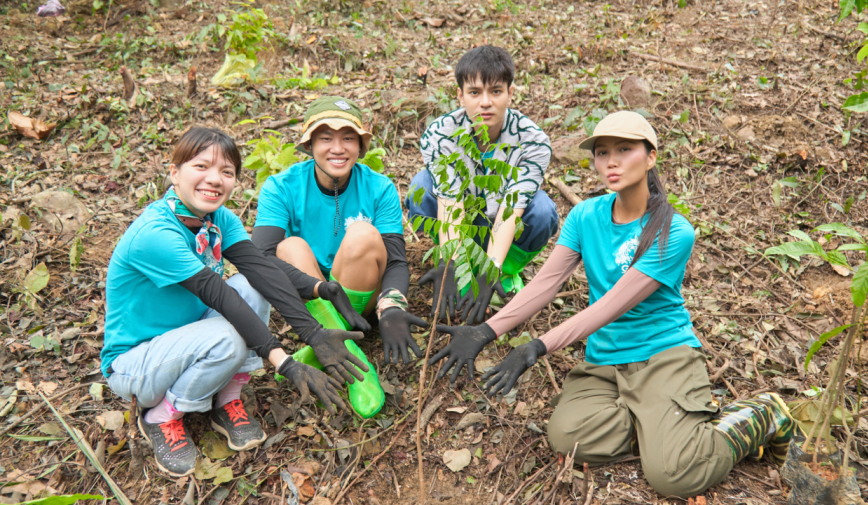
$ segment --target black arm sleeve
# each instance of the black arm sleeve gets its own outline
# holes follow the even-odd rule
[[[209,268],[204,267],[201,271],[179,284],[199,298],[204,304],[218,312],[229,321],[244,340],[248,348],[266,360],[271,350],[282,347],[267,327],[248,304],[241,297],[236,291],[226,284],[220,276]]]
[[[251,241],[243,240],[234,244],[223,252],[224,256],[244,275],[252,287],[258,291],[271,305],[275,307],[284,319],[291,325],[303,342],[307,337],[321,326],[313,317],[302,302],[300,296],[291,282],[272,262],[268,261],[258,248]]]
[[[382,292],[386,292],[392,288],[396,289],[406,296],[409,284],[409,274],[408,263],[406,257],[406,250],[405,241],[403,235],[395,233],[383,234],[382,238],[387,251],[387,263],[382,282]]]
[[[313,294],[313,290],[320,280],[305,273],[297,269],[290,264],[280,259],[276,255],[277,246],[286,238],[286,232],[282,228],[275,226],[261,226],[253,228],[252,239],[253,243],[271,263],[284,272],[286,276],[297,290],[300,297],[308,300],[314,298]]]

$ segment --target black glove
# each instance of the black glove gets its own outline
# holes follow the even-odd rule
[[[466,323],[473,324],[477,324],[482,322],[495,290],[501,298],[506,298],[506,293],[499,279],[495,282],[489,283],[484,272],[477,277],[477,281],[479,285],[478,295],[474,298],[472,289],[469,286],[467,291],[459,302],[459,307],[463,306],[462,318]]]
[[[394,357],[394,363],[398,363],[400,353],[405,364],[410,362],[408,347],[412,349],[416,357],[421,357],[422,353],[411,334],[410,326],[414,325],[420,328],[428,328],[428,323],[416,316],[398,307],[393,306],[385,310],[379,320],[379,328],[384,347],[384,363],[391,363]]]
[[[443,377],[455,366],[449,381],[453,386],[463,366],[467,366],[468,377],[472,378],[474,371],[474,360],[487,343],[495,340],[497,336],[492,328],[485,323],[475,327],[467,326],[436,326],[437,330],[453,335],[450,343],[429,360],[429,366],[434,364],[445,357],[449,358],[438,374],[436,380]]]
[[[299,390],[301,394],[301,403],[307,403],[310,399],[310,390],[314,393],[325,406],[331,414],[336,414],[335,405],[346,412],[347,408],[336,390],[342,386],[338,381],[313,367],[296,361],[291,357],[287,357],[281,364],[277,373],[291,380]]]
[[[365,336],[360,332],[351,332],[334,329],[324,329],[320,328],[304,342],[311,346],[316,357],[330,375],[336,379],[340,379],[351,384],[355,382],[354,377],[361,381],[365,379],[362,374],[356,367],[360,368],[364,372],[368,372],[368,367],[357,357],[350,352],[345,343],[346,340],[361,340]]]
[[[518,378],[540,358],[547,353],[547,348],[541,340],[535,339],[528,343],[523,344],[513,349],[503,361],[482,376],[482,380],[487,381],[483,387],[489,399],[501,391],[504,395],[509,393]]]
[[[371,327],[365,318],[354,309],[346,293],[340,284],[336,281],[324,282],[318,285],[318,293],[320,298],[330,301],[338,311],[350,325],[354,329],[364,332],[370,331]]]
[[[446,319],[445,314],[448,308],[450,318],[455,319],[455,307],[460,307],[457,303],[459,298],[457,286],[452,262],[449,262],[448,271],[445,284],[441,286],[443,278],[443,274],[445,266],[442,262],[439,267],[432,268],[419,279],[418,283],[419,287],[433,281],[434,289],[431,316],[432,318],[434,315],[441,288],[445,289],[444,290],[440,308],[440,319]]]

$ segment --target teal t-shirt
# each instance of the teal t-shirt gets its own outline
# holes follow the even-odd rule
[[[164,198],[152,204],[131,224],[113,251],[107,272],[106,295],[105,343],[101,353],[101,369],[106,377],[108,367],[116,357],[141,343],[168,332],[199,320],[208,308],[201,300],[179,284],[196,274],[206,266],[222,276],[224,261],[215,259],[209,246],[201,256],[196,251],[195,235],[173,214]],[[213,222],[221,231],[221,247],[224,251],[236,243],[249,238],[239,218],[223,206],[213,214]]]
[[[677,346],[686,345],[697,348],[701,345],[692,330],[692,324],[681,293],[687,262],[691,254],[694,242],[694,229],[683,216],[676,214],[673,218],[664,258],[660,256],[657,240],[632,267],[661,283],[660,287],[646,299],[615,321],[602,328],[589,337],[586,350],[586,361],[598,365],[612,365],[644,361],[658,353]],[[609,291],[630,267],[642,232],[641,219],[625,224],[617,224],[612,221],[612,207],[616,197],[614,193],[584,201],[572,209],[565,221],[558,243],[580,253],[584,262],[589,288],[589,300],[592,305]]]
[[[270,177],[264,184],[259,195],[256,226],[275,226],[284,229],[287,237],[301,237],[311,248],[325,278],[329,278],[335,256],[345,235],[348,226],[358,221],[370,223],[382,234],[392,233],[403,234],[403,217],[398,193],[393,183],[387,176],[376,173],[365,165],[355,163],[347,188],[338,196],[341,219],[338,234],[334,236],[334,224],[336,209],[334,194],[323,194],[316,183],[313,159],[291,165],[287,170]]]

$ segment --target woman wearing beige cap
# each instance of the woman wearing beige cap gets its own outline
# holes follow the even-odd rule
[[[557,406],[548,425],[548,439],[557,453],[574,454],[576,463],[602,464],[618,461],[639,452],[646,479],[661,495],[692,496],[723,480],[735,464],[746,456],[761,457],[765,446],[781,463],[795,426],[783,401],[776,394],[763,394],[754,400],[737,401],[721,410],[712,397],[704,359],[680,292],[695,233],[688,220],[674,211],[656,171],[657,136],[649,122],[636,112],[620,111],[605,117],[580,147],[591,150],[598,173],[612,193],[582,202],[567,217],[557,245],[534,280],[485,325],[461,328],[444,351],[460,367],[467,362],[473,371],[473,360],[486,343],[518,326],[547,305],[583,259],[589,287],[589,307],[539,338],[512,350],[503,362],[482,376],[489,395],[509,392],[518,378],[543,355],[587,338],[585,361],[570,371],[563,384],[563,393],[552,401]]]

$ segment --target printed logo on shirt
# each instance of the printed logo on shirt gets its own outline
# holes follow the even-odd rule
[[[622,273],[628,270],[639,244],[639,239],[638,235],[622,244],[616,253],[615,258],[615,263],[621,266]]]
[[[357,216],[353,217],[347,217],[345,220],[345,224],[344,226],[345,230],[351,225],[357,222],[363,222],[367,223],[372,224],[372,218],[365,216],[361,211]]]

